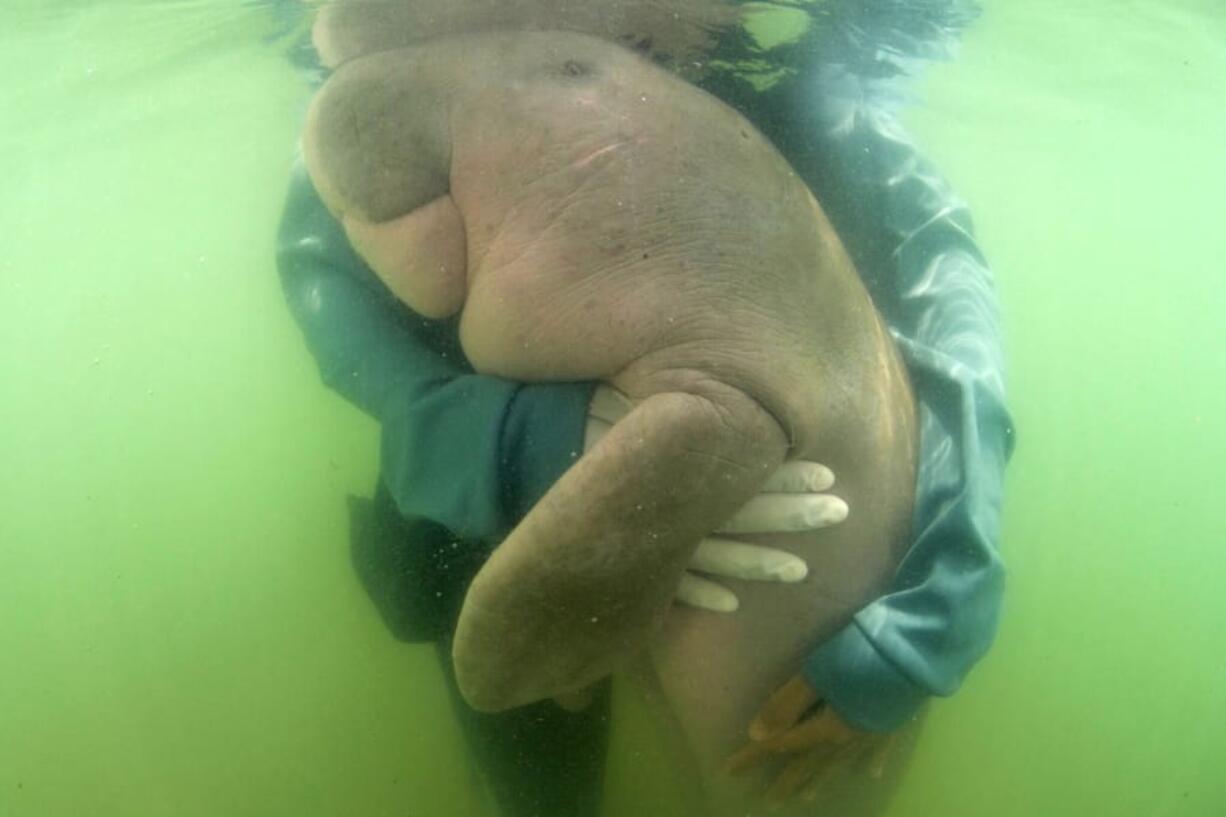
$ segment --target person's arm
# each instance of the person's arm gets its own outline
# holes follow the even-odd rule
[[[1005,576],[998,549],[1003,469],[1013,447],[1013,429],[1004,404],[999,318],[991,275],[972,237],[969,215],[942,178],[923,160],[886,110],[855,105],[849,115],[809,124],[816,137],[792,146],[789,157],[814,188],[861,271],[904,356],[914,387],[920,419],[920,452],[912,543],[887,594],[860,610],[846,627],[814,650],[798,674],[770,695],[749,726],[750,742],[727,762],[735,774],[782,755],[792,755],[765,795],[778,803],[801,794],[816,794],[831,775],[870,755],[872,776],[881,775],[893,740],[885,734],[903,725],[931,695],[951,695],[993,641]]]
[[[764,131],[813,190],[848,249],[904,355],[917,397],[921,434],[913,542],[887,595],[861,610],[846,628],[816,649],[799,676],[766,705],[762,713],[774,728],[756,722],[756,743],[805,714],[807,696],[816,695],[852,727],[885,732],[901,725],[931,695],[950,695],[992,642],[1003,589],[1003,567],[997,551],[1003,469],[1013,444],[1011,423],[1004,406],[999,318],[991,276],[972,235],[969,214],[945,181],[921,158],[892,115],[909,97],[909,80],[924,62],[951,55],[963,27],[976,16],[977,4],[963,0],[941,0],[923,4],[836,0],[808,8],[811,23],[800,39],[763,50],[744,38],[730,40],[721,57],[724,65],[703,86],[743,112]],[[834,735],[847,725],[832,722]]]
[[[294,172],[277,241],[277,264],[287,301],[327,385],[380,422],[382,478],[402,515],[434,520],[463,539],[491,542],[506,534],[582,451],[585,419],[594,384],[527,385],[473,373],[458,346],[452,326],[418,317],[398,302],[353,251],[341,227],[323,205],[301,165]]]
[[[930,695],[951,695],[993,641],[1003,589],[1004,571],[998,552],[1003,471],[1013,445],[1013,429],[1004,403],[1000,325],[992,277],[974,240],[968,211],[937,172],[921,158],[888,111],[858,105],[831,129],[829,120],[813,123],[817,137],[798,165],[814,187],[858,265],[906,360],[917,398],[921,431],[913,544],[899,568],[890,592],[858,613],[850,625],[818,648],[805,663],[804,675],[824,699],[853,727],[882,732],[902,725]]]

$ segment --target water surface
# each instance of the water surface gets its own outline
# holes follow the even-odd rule
[[[430,649],[395,644],[382,629],[348,568],[343,494],[369,492],[377,459],[376,427],[322,387],[279,293],[270,251],[307,89],[285,58],[280,21],[259,5],[220,2],[26,3],[1,10],[0,259],[0,555],[0,813],[33,817],[161,815],[485,815],[487,810],[452,723]],[[932,69],[906,119],[926,151],[970,202],[1001,289],[1019,447],[1009,476],[1004,547],[1011,575],[999,643],[955,698],[935,704],[890,815],[1210,815],[1226,813],[1226,729],[1226,521],[1216,479],[1226,447],[1226,357],[1219,334],[1226,303],[1218,196],[1226,184],[1226,9],[1212,2],[997,2],[970,31],[958,61]],[[607,814],[643,815],[646,793],[669,815],[677,799],[640,712],[624,712],[615,727]]]

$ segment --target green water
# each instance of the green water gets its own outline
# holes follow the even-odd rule
[[[263,44],[265,15],[236,3],[17,3],[0,10],[0,180],[0,601],[0,816],[487,815],[429,649],[395,644],[384,632],[348,568],[343,494],[368,492],[376,465],[376,427],[322,388],[278,291],[270,249],[306,91],[277,48]],[[923,146],[971,203],[1000,283],[1019,447],[1009,475],[1005,537],[1010,583],[998,644],[956,697],[936,705],[888,815],[1214,815],[1226,813],[1226,592],[1226,521],[1217,475],[1226,451],[1226,357],[1220,337],[1226,306],[1220,196],[1226,185],[1226,11],[1216,2],[996,2],[970,33],[958,61],[933,70],[907,120]],[[671,788],[640,716],[630,710],[615,723],[608,816],[654,814],[628,781],[669,801]]]

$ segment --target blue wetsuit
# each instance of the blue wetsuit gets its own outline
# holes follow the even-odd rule
[[[724,76],[703,85],[739,109],[768,136],[811,187],[837,229],[903,352],[914,385],[922,427],[913,543],[887,595],[861,610],[846,628],[816,649],[804,664],[804,674],[847,721],[864,729],[890,730],[907,720],[929,696],[951,694],[992,641],[1003,587],[1003,569],[997,550],[1003,469],[1012,447],[1012,428],[1004,404],[999,321],[991,275],[973,238],[967,209],[916,151],[893,118],[895,90],[908,62],[942,48],[959,20],[946,3],[861,2],[828,4],[844,14],[826,20],[824,39],[765,90]],[[374,515],[355,512],[355,563],[378,608],[395,634],[407,640],[447,639],[464,587],[488,552],[529,510],[580,453],[591,383],[525,385],[474,373],[459,348],[454,320],[429,322],[399,303],[351,249],[300,169],[292,183],[276,251],[285,292],[326,383],[381,423],[381,481]],[[882,9],[904,7],[917,17],[899,23]]]

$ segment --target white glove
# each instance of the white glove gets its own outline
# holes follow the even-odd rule
[[[842,521],[848,516],[848,507],[842,499],[824,492],[834,485],[835,477],[829,468],[814,462],[796,460],[784,463],[768,480],[759,494],[751,498],[716,534],[787,532],[820,529]],[[739,604],[735,595],[725,587],[697,574],[702,573],[720,577],[759,581],[798,582],[807,576],[807,563],[787,551],[712,536],[703,540],[695,552],[677,590],[676,600],[689,605],[718,612],[734,612]],[[586,427],[584,451],[590,451],[609,429],[633,408],[631,401],[611,386],[602,384],[597,387],[590,404]]]

